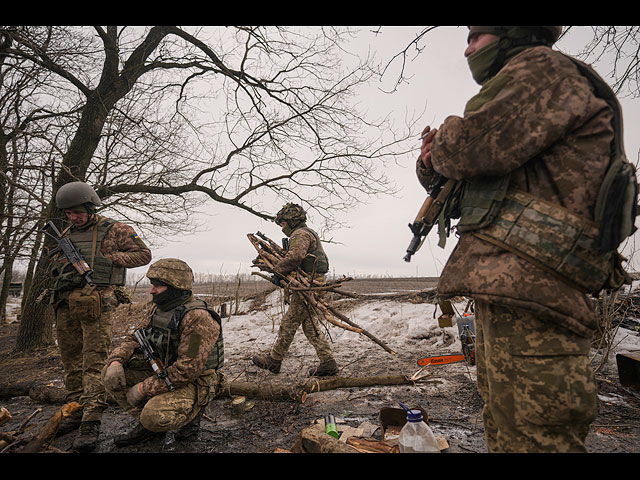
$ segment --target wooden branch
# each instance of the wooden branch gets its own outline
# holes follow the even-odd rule
[[[76,402],[72,402],[62,406],[47,422],[38,432],[34,437],[21,451],[21,453],[36,453],[53,440],[58,429],[63,420],[82,408],[80,404]]]
[[[335,292],[344,295],[345,292],[335,290],[335,288],[342,286],[342,282],[353,279],[345,277],[340,280],[323,284],[314,282],[314,276],[298,268],[284,277],[285,287],[294,292],[301,294],[309,306],[319,312],[327,322],[349,331],[362,334],[372,340],[390,354],[396,354],[385,343],[353,322],[332,306],[327,304],[325,300],[317,295],[317,293]],[[248,234],[248,238],[258,253],[258,258],[254,261],[254,265],[264,271],[276,274],[275,267],[282,259],[286,252],[272,240],[258,231],[256,235]],[[254,274],[270,280],[269,276],[253,271]],[[338,322],[335,317],[343,322]]]

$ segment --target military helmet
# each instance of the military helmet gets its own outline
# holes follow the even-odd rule
[[[274,218],[275,223],[279,224],[283,221],[287,221],[291,226],[300,224],[306,221],[306,213],[304,209],[299,205],[292,203],[286,203],[276,215],[275,220]]]
[[[95,206],[100,206],[102,202],[93,188],[85,182],[75,181],[66,184],[59,188],[56,194],[56,204],[59,209],[65,209],[74,207],[89,203]]]
[[[158,280],[163,283],[179,290],[191,290],[193,286],[193,271],[186,262],[176,258],[165,258],[154,262],[149,268],[146,275],[150,280]]]
[[[540,35],[548,43],[553,44],[558,40],[561,35],[563,30],[563,26],[469,26],[469,35],[476,33],[487,33],[499,36],[500,37],[506,36],[520,38],[527,35]]]

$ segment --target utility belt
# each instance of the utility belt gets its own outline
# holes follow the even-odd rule
[[[603,289],[620,287],[628,278],[621,266],[622,257],[615,251],[604,254],[598,254],[600,228],[597,223],[558,205],[537,198],[528,193],[509,190],[505,195],[493,219],[486,226],[477,229],[465,228],[479,238],[508,250],[533,264],[558,277],[583,292],[596,294]]]

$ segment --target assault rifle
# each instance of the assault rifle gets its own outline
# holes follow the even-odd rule
[[[146,357],[157,377],[165,381],[165,382],[172,392],[175,388],[168,376],[160,359],[157,359],[154,349],[146,337],[145,333],[142,329],[134,330],[134,336],[140,346],[142,351]]]
[[[408,225],[413,234],[413,238],[407,248],[404,260],[409,263],[412,257],[422,245],[426,237],[437,221],[445,202],[453,190],[456,181],[439,176],[431,192],[420,209],[413,223]]]
[[[57,242],[57,247],[49,252],[50,258],[59,252],[61,252],[83,278],[90,287],[94,285],[92,277],[93,271],[70,239],[63,236],[52,221],[48,221],[42,229],[43,232],[52,238]],[[49,233],[48,230],[52,230],[55,234],[55,236]]]

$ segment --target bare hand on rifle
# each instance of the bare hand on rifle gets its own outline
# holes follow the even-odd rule
[[[421,135],[422,142],[421,151],[420,157],[423,164],[428,170],[432,170],[433,168],[431,161],[431,146],[434,137],[438,130],[436,129],[431,130],[431,126],[426,126]]]

